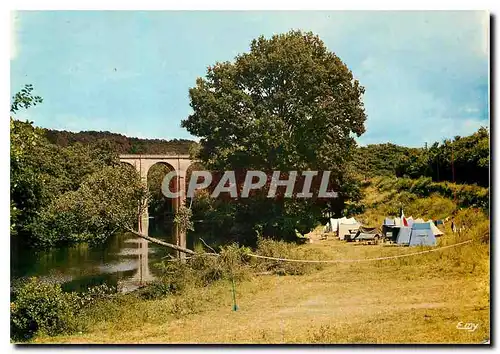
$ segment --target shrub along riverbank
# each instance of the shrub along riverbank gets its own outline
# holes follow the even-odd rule
[[[175,317],[197,312],[201,300],[196,298],[197,290],[225,282],[240,282],[250,280],[255,274],[264,273],[287,275],[302,275],[323,268],[319,265],[298,263],[285,263],[273,261],[261,262],[246,256],[250,249],[233,245],[218,249],[219,256],[208,254],[201,248],[196,249],[198,254],[187,259],[185,263],[177,261],[165,261],[157,265],[162,269],[162,277],[133,293],[119,294],[116,289],[105,286],[91,288],[85,293],[64,293],[60,285],[44,283],[36,278],[30,278],[14,290],[11,306],[11,338],[16,341],[29,340],[36,335],[51,336],[86,331],[90,324],[101,318],[105,318],[115,311],[117,305],[125,303],[129,304],[154,299],[172,296],[174,302],[168,312]],[[283,241],[273,241],[260,238],[255,253],[265,256],[277,256],[291,258],[323,259],[325,255],[322,251],[304,249]],[[104,311],[95,309],[105,307]],[[108,314],[103,316],[103,312]]]
[[[46,342],[112,343],[119,342],[234,342],[275,343],[282,342],[283,334],[273,328],[280,320],[275,318],[279,312],[287,328],[287,342],[379,342],[380,337],[389,342],[418,341],[419,336],[412,338],[407,331],[378,334],[368,329],[369,323],[383,329],[388,318],[392,321],[407,321],[406,325],[420,328],[429,317],[435,321],[433,326],[420,329],[426,336],[423,340],[446,342],[476,340],[478,335],[488,335],[489,285],[489,221],[480,209],[464,209],[456,216],[465,226],[461,233],[451,234],[447,228],[447,235],[440,238],[438,247],[472,239],[474,243],[423,255],[375,262],[338,264],[298,263],[256,259],[248,256],[249,249],[232,245],[218,248],[219,257],[204,254],[203,248],[195,249],[200,254],[190,258],[184,263],[176,261],[165,261],[158,265],[164,273],[153,283],[133,293],[119,294],[106,288],[94,289],[85,294],[63,293],[58,285],[45,285],[34,279],[18,290],[11,305],[11,322],[12,338],[17,341]],[[261,255],[294,259],[361,259],[410,253],[420,250],[415,248],[372,246],[363,247],[334,240],[301,245],[263,239],[259,239],[258,247],[252,252]],[[474,317],[481,319],[481,332],[464,339],[463,333],[449,330],[451,313],[457,321]],[[339,311],[347,311],[367,334],[356,337],[334,324],[339,319]],[[234,333],[235,321],[261,323],[254,333]],[[368,310],[365,314],[359,314],[356,306],[368,309],[370,304],[387,315],[378,315]],[[427,198],[412,202],[414,207],[425,205]],[[233,280],[238,311],[233,311]],[[318,307],[301,305],[317,302],[322,310],[317,318]],[[411,310],[416,297],[422,310]],[[175,325],[177,329],[170,332],[164,329]],[[449,200],[431,198],[433,203]],[[300,331],[299,327],[308,327],[311,331]],[[220,318],[228,318],[227,323],[220,323]],[[361,304],[359,297],[363,292],[365,297]],[[204,332],[214,334],[209,340]],[[271,316],[274,322],[262,319]],[[138,334],[136,330],[142,330],[143,338]],[[333,296],[337,296],[337,301],[329,300]],[[388,311],[396,305],[397,311]],[[195,328],[203,333],[191,332]],[[353,303],[346,301],[347,294]]]

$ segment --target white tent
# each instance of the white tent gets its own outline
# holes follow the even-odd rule
[[[330,219],[331,231],[332,232],[338,232],[338,229],[339,221],[345,220],[345,217],[343,217],[339,219],[333,219],[335,218]]]
[[[444,234],[434,223],[432,220],[431,220],[426,221],[430,224],[431,228],[432,231],[435,236],[440,236]]]
[[[329,223],[331,228],[330,232],[334,232],[338,234],[339,228],[339,224],[344,221],[347,220],[345,217],[341,217],[343,218],[334,219],[336,218],[331,218]]]
[[[336,229],[338,233],[339,230],[339,226],[340,224],[345,222],[348,219],[345,217],[344,217],[337,219]]]
[[[331,232],[338,232],[338,229],[339,221],[347,219],[344,217],[339,219],[334,218],[330,218],[324,228],[324,232],[330,233]]]
[[[353,218],[348,218],[350,219],[343,218],[344,220],[340,219],[338,223],[338,236],[340,240],[344,240],[346,235],[349,235],[351,230],[358,230],[361,225]]]

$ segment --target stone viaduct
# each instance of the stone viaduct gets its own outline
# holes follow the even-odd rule
[[[188,155],[169,154],[161,155],[153,155],[127,154],[119,156],[121,162],[131,164],[140,174],[145,183],[147,183],[148,170],[154,165],[158,163],[162,163],[167,165],[177,173],[177,190],[182,192],[179,198],[172,200],[174,212],[178,210],[179,206],[185,202],[186,194],[186,176],[188,168],[193,162]],[[139,218],[139,232],[146,234],[148,234],[149,214],[146,207],[145,210]],[[186,236],[185,232],[181,233],[176,228],[175,235],[177,245],[186,248]]]

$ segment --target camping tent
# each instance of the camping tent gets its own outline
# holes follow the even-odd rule
[[[395,225],[395,223],[394,219],[389,218],[385,218],[384,220],[384,224],[382,225]]]
[[[428,220],[427,222],[431,224],[430,225],[432,231],[435,237],[436,236],[440,236],[444,234],[434,223],[432,220]]]
[[[373,240],[377,239],[377,241],[380,237],[380,230],[376,227],[368,227],[360,226],[358,230],[355,235],[348,235],[347,238],[348,241],[361,240]]]
[[[413,230],[409,227],[407,227],[401,226],[403,227],[399,227],[398,230],[393,231],[398,234],[396,240],[397,244],[409,244],[411,236],[411,230]]]
[[[436,242],[436,239],[429,223],[423,222],[425,223],[419,223],[415,222],[411,229],[411,235],[409,245],[410,246],[424,245],[429,246],[435,246]]]
[[[337,219],[330,219],[331,228],[331,232],[337,232],[338,234],[338,230],[339,222],[346,220],[346,218],[344,217]]]
[[[397,217],[394,220],[394,225],[397,226],[402,226],[402,222],[401,218]]]
[[[324,228],[324,232],[330,233],[331,232],[338,232],[338,229],[339,221],[346,220],[346,219],[347,218],[343,217],[338,219],[336,218],[330,218],[326,224]]]
[[[395,237],[397,244],[413,246],[420,245],[434,246],[436,243],[436,239],[429,222],[428,224],[427,222],[422,223],[418,223],[414,221],[411,227],[400,227],[394,228],[393,233],[398,235]]]
[[[411,216],[407,218],[406,219],[408,226],[409,227],[411,227],[413,225],[414,221],[415,220],[411,217],[413,216]]]
[[[344,220],[340,219],[338,223],[338,236],[340,240],[344,240],[346,235],[350,235],[350,231],[353,230],[358,230],[358,229],[361,225],[353,218],[345,219],[344,217]]]
[[[395,220],[390,218],[385,218],[382,227],[382,235],[387,238],[392,239],[394,239],[394,237],[396,233],[397,230],[395,224]]]

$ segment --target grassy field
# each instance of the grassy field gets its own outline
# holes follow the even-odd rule
[[[483,211],[476,209],[462,209],[456,215],[456,222],[465,228],[458,234],[452,234],[448,223],[445,229],[445,235],[439,238],[437,247],[454,244],[472,238],[475,242],[435,252],[395,259],[354,263],[340,263],[306,267],[295,264],[280,268],[279,264],[266,269],[274,269],[274,275],[259,275],[254,271],[236,285],[238,311],[232,311],[231,282],[219,280],[206,287],[189,287],[178,294],[146,300],[132,294],[100,303],[80,319],[85,325],[81,333],[55,337],[39,336],[33,339],[34,343],[314,343],[474,343],[478,344],[490,337],[490,298],[489,219]],[[373,183],[364,190],[365,213],[355,217],[366,225],[380,225],[384,216],[394,214],[402,202],[408,215],[425,218],[444,218],[458,207],[450,200],[434,194],[424,199],[386,189],[382,190]],[[313,234],[314,243],[294,247],[290,245],[267,243],[268,254],[303,259],[364,259],[418,252],[420,247],[389,247],[385,245],[365,245],[343,242],[335,239],[321,240]],[[473,332],[458,328],[460,323],[474,323],[477,327]],[[296,270],[299,275],[276,275],[276,268],[291,274]]]
[[[489,276],[488,245],[476,243],[419,256],[375,262],[332,264],[306,275],[294,276],[267,275],[254,277],[237,285],[238,311],[232,311],[231,285],[227,282],[219,282],[205,288],[193,288],[181,294],[154,300],[142,300],[130,297],[96,307],[89,316],[87,332],[75,335],[54,337],[36,337],[34,343],[479,343],[489,337]],[[358,259],[413,252],[418,249],[349,244],[334,239],[301,246],[308,249],[320,249],[331,259]],[[479,324],[475,331],[458,330],[458,322]]]

